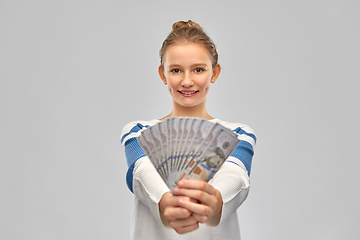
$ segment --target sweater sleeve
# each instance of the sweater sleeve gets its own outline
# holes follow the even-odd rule
[[[133,122],[128,124],[123,128],[121,136],[121,143],[124,148],[128,166],[128,170],[126,176],[126,180],[129,190],[134,193],[135,196],[149,208],[155,219],[161,223],[162,222],[159,211],[158,204],[163,194],[170,191],[169,189],[156,170],[149,159],[144,152],[137,140],[137,138],[141,133],[141,132],[152,124],[151,122]]]
[[[210,226],[217,226],[227,219],[230,215],[234,213],[247,197],[249,192],[250,182],[249,176],[250,174],[252,158],[253,157],[256,139],[255,135],[252,129],[244,125],[234,128],[233,124],[229,126],[225,124],[224,125],[230,128],[237,133],[240,143],[231,155],[225,162],[209,183],[214,187],[220,191],[223,199],[223,203],[221,215],[214,216],[205,223]]]

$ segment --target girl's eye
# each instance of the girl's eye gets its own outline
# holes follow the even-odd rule
[[[199,73],[205,70],[202,68],[196,68],[194,71],[194,72]]]
[[[178,69],[173,69],[172,68],[171,73],[179,73],[181,71]]]

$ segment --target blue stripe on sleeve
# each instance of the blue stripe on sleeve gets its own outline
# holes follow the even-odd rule
[[[254,155],[253,149],[251,144],[245,141],[241,141],[237,147],[233,152],[231,155],[232,156],[238,159],[243,163],[245,167],[248,172],[248,175],[250,175],[252,159],[253,153]]]
[[[254,140],[256,144],[256,136],[254,134],[248,133],[239,127],[233,130],[233,131],[239,134],[244,134],[248,136],[249,136],[254,139]]]
[[[133,194],[133,173],[135,162],[134,163],[134,164],[129,167],[126,175],[126,182],[129,189]]]
[[[132,139],[127,140],[125,144],[125,153],[127,161],[127,163],[129,167],[140,158],[146,155],[138,142],[136,138],[130,138]]]
[[[125,153],[127,161],[129,168],[127,172],[126,178],[127,184],[131,192],[133,192],[132,184],[133,180],[133,171],[135,164],[136,161],[142,157],[146,156],[146,155],[141,147],[138,142],[136,138],[131,138],[125,142]]]
[[[144,127],[146,128],[150,126],[147,125],[145,126],[139,123],[136,124],[138,125],[136,125],[127,133],[123,135],[121,139],[121,143],[123,143],[124,139],[129,135],[135,132],[137,132],[144,128]]]
[[[228,160],[227,162],[230,162],[239,166],[239,164],[233,161]]]

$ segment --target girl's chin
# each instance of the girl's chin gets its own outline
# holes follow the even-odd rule
[[[201,102],[197,101],[176,101],[178,105],[179,105],[186,108],[190,108],[195,107],[201,104]]]

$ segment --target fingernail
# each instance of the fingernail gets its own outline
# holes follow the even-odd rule
[[[179,181],[178,184],[178,186],[183,186],[184,185],[183,181]]]

